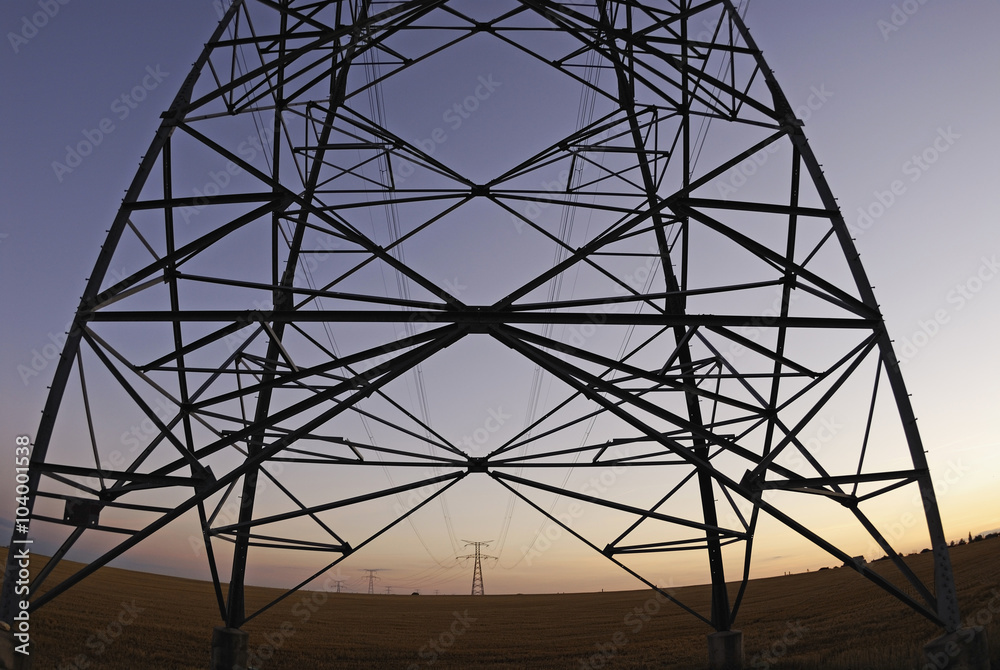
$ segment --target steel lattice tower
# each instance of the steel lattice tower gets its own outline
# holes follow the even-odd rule
[[[481,547],[489,545],[492,541],[465,541],[467,546],[474,546],[474,554],[458,557],[461,559],[466,558],[470,558],[474,559],[474,565],[471,595],[485,595],[481,563],[481,558],[497,558],[492,556],[484,556],[481,552]]]
[[[762,515],[818,546],[950,633],[961,625],[949,557],[924,450],[889,335],[847,227],[799,122],[731,0],[553,2],[247,0],[230,5],[163,118],[115,217],[81,300],[53,380],[31,455],[31,522],[62,529],[63,544],[32,584],[32,607],[37,609],[177,519],[194,526],[213,579],[222,626],[235,630],[276,603],[247,612],[244,580],[255,555],[306,550],[326,556],[314,579],[469,477],[502,488],[654,589],[649,566],[701,555],[713,589],[707,613],[660,591],[717,632],[731,631],[749,578],[755,533]],[[528,116],[564,109],[554,91],[577,90],[581,113],[544,132],[529,123],[500,122],[464,157],[461,142],[413,141],[407,106],[442,59],[460,61],[475,51],[539,68]],[[496,367],[491,378],[460,380],[469,394],[515,370],[532,371],[562,398],[504,443],[480,454],[430,420],[432,404],[410,407],[401,398],[447,365],[461,366],[472,347]],[[925,583],[904,564],[873,518],[879,502],[903,494],[919,498],[934,557],[934,583]],[[889,580],[854,559],[859,544],[824,532],[833,517],[888,556],[897,576]],[[730,199],[721,197],[712,182],[763,151],[770,158],[758,178]],[[82,537],[103,541],[106,553],[60,583],[51,572]],[[610,470],[636,484],[582,492],[545,473]],[[830,447],[811,439],[829,412],[860,418],[863,429],[838,436]],[[417,490],[432,492],[391,517],[364,516],[372,504]],[[577,525],[550,511],[555,496],[592,510]],[[137,421],[152,426],[143,442],[124,448],[119,436]],[[2,619],[13,619],[13,551],[2,596]],[[389,486],[354,473],[385,468],[399,474]],[[497,87],[484,71],[470,99]],[[463,260],[465,291],[451,282],[457,258]],[[372,522],[345,531],[345,512]],[[120,281],[110,269],[131,268]]]

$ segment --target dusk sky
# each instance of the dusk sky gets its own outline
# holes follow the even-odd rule
[[[750,0],[745,22],[799,118],[847,220],[896,345],[929,460],[948,539],[1000,528],[1000,441],[997,435],[1000,382],[997,330],[1000,326],[1000,222],[989,202],[1000,183],[1000,144],[995,110],[1000,109],[1000,6],[993,0],[934,2],[863,0]],[[3,90],[0,263],[4,315],[0,337],[0,437],[11,460],[16,435],[34,436],[65,332],[122,197],[165,111],[220,16],[212,0],[70,2],[36,26],[30,22],[45,2],[12,0],[0,8],[5,43],[0,49]],[[447,508],[432,504],[338,568],[349,589],[362,589],[362,568],[380,568],[381,588],[467,593],[472,572],[460,540],[494,540],[484,572],[487,593],[629,589],[641,586],[628,575],[563,532],[545,538],[543,519],[499,488],[466,486],[448,495]],[[428,141],[439,127],[438,156],[459,151],[490,123],[501,130],[529,112],[516,106],[531,83],[514,60],[451,62],[439,79],[430,74],[411,89],[386,93],[417,100],[404,124],[410,142]],[[427,365],[428,386],[441,394],[432,409],[436,428],[462,435],[490,425],[490,440],[513,435],[524,425],[528,383],[503,383],[472,400],[449,377],[456,369]],[[470,296],[523,280],[500,255],[493,265],[479,265],[463,252],[499,241],[464,233],[423,261]],[[118,561],[121,566],[205,578],[208,570],[192,534],[199,530],[189,514]],[[761,526],[752,575],[761,577],[831,565],[835,559],[774,523]],[[530,110],[538,125],[524,130],[526,137],[573,121],[580,90],[553,84],[551,97]],[[920,509],[902,500],[874,519],[904,553],[928,546],[925,533],[900,521]],[[309,572],[299,557],[257,567],[250,582],[282,585]],[[466,120],[447,115],[448,104],[492,81],[480,109]],[[12,476],[0,479],[0,534],[10,534]],[[753,177],[731,171],[713,184],[722,198],[738,192]],[[468,378],[490,367],[474,352],[459,348],[454,356]],[[704,573],[693,567],[673,573],[677,584],[702,581]],[[196,168],[188,190],[207,187],[209,167]],[[88,156],[69,155],[84,139],[94,146]],[[830,416],[830,425],[857,423],[858,417]],[[531,369],[525,364],[509,374],[531,381]],[[40,535],[39,553],[56,546]],[[442,514],[449,514],[454,536],[443,527]],[[111,271],[126,276],[130,268],[112,264]],[[661,579],[651,560],[647,577]],[[78,559],[97,547],[84,545]],[[131,436],[145,440],[141,426]]]

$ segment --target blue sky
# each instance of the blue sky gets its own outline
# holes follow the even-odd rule
[[[995,211],[987,205],[1000,176],[995,114],[1000,98],[996,79],[1000,50],[994,35],[1000,8],[990,0],[915,3],[751,0],[746,23],[799,117],[849,224],[896,343],[931,464],[949,538],[1000,527],[1000,442],[996,437],[995,414],[1000,398],[995,332],[1000,312],[1000,242]],[[0,438],[12,454],[15,435],[34,435],[60,342],[120,200],[157,125],[219,16],[210,1],[68,3],[43,21],[39,2],[5,2],[0,19],[6,38],[0,56],[4,84],[0,232],[0,274],[5,312],[0,339]],[[599,557],[586,552],[563,533],[542,541],[525,559],[522,550],[541,527],[538,518],[519,508],[499,564],[488,568],[485,578],[494,591],[579,590],[634,587],[637,583]],[[440,114],[445,104],[419,105],[404,125],[412,141],[431,141],[440,155],[465,150],[477,125],[512,123],[518,91],[528,86],[516,62],[496,65],[470,60],[449,65],[450,80],[428,78],[421,86],[394,94],[434,101],[479,86],[482,75],[501,83],[468,120]],[[435,512],[413,522],[429,550],[409,527],[341,567],[345,578],[357,580],[362,567],[384,567],[383,585],[464,592],[471,572],[468,565],[449,568],[454,554]],[[525,388],[504,387],[474,399],[450,391],[445,381],[430,381],[448,406],[463,406],[453,430],[468,435],[510,413],[498,435],[521,425]],[[452,499],[449,512],[460,539],[496,539],[509,498],[501,491],[481,491],[474,506]],[[828,564],[829,558],[774,527],[769,544],[758,549],[760,576]],[[170,549],[140,547],[124,564],[203,575],[187,527],[175,531]],[[504,266],[472,267],[456,262],[453,279],[473,295],[509,279]],[[530,112],[562,118],[575,108],[576,94],[553,88],[551,100]],[[716,180],[719,195],[751,193],[753,176],[733,171]],[[922,548],[923,537],[903,524],[897,539],[902,551]],[[259,581],[280,581],[296,570],[270,566],[256,575]],[[889,529],[908,513],[903,501],[880,521]],[[455,356],[471,372],[478,363],[475,352],[458,349]],[[90,155],[74,157],[65,148],[86,140],[94,146]],[[12,501],[12,481],[0,481],[0,499]],[[453,238],[453,256],[477,240]],[[191,188],[205,188],[211,180],[193,177]],[[680,579],[698,580],[694,568]],[[6,501],[0,516],[12,515]]]

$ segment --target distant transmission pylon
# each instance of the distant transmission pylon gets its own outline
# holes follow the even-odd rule
[[[488,545],[493,541],[473,541],[463,540],[466,544],[465,546],[474,546],[474,554],[467,555],[458,557],[459,559],[474,558],[474,568],[471,595],[485,595],[481,565],[481,558],[498,558],[494,556],[484,555],[481,552],[481,548]]]
[[[368,589],[367,593],[370,595],[374,595],[374,585],[375,581],[379,579],[376,574],[381,569],[367,569],[363,570],[367,573],[368,585]]]

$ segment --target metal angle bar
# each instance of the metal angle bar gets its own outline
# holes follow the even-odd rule
[[[643,80],[636,72],[634,52],[627,36],[623,38],[627,48],[622,49],[611,35],[614,30],[614,21],[609,15],[607,2],[599,0],[600,26],[605,27],[609,58],[614,65],[622,107],[627,115],[650,209],[658,247],[661,254],[661,265],[667,288],[673,290],[688,287],[677,282],[670,256],[672,246],[668,243],[663,218],[655,208],[658,204],[658,189],[654,173],[655,167],[650,165],[636,110],[636,79]],[[696,467],[703,516],[706,526],[707,555],[711,579],[711,624],[719,631],[730,631],[732,621],[719,534],[711,528],[718,525],[713,490],[714,484],[709,473]],[[684,396],[689,421],[674,424],[691,426],[695,441],[690,454],[705,462],[710,458],[710,444],[719,444],[719,437],[713,434],[707,437],[698,396],[688,391]],[[690,123],[682,123],[682,197],[688,197],[691,168]],[[683,367],[691,364],[690,335],[688,329],[676,326],[673,331],[676,344],[675,355]],[[687,72],[688,54],[685,48],[682,54],[680,110],[687,122],[693,94],[689,90],[690,79]],[[668,299],[663,306],[669,314],[686,314],[686,300]],[[687,39],[687,20],[681,23],[681,38]],[[687,258],[683,261],[686,273]],[[689,386],[696,386],[692,378]],[[682,216],[683,226],[688,221]],[[672,57],[668,62],[675,63]]]
[[[127,222],[128,226],[155,260],[159,258],[155,251],[131,220],[132,219],[128,219]]]
[[[881,377],[882,369],[882,364],[876,366],[875,374],[875,378],[873,383],[872,396],[870,405],[858,463],[857,474],[861,474],[870,439],[878,395],[879,381]],[[853,488],[852,495],[856,495],[858,488],[857,482]]]
[[[613,296],[585,299],[564,300],[542,303],[520,303],[509,306],[509,311],[524,311],[541,310],[627,303],[631,303],[648,300],[671,298],[681,298],[696,295],[708,295],[770,287],[780,285],[780,280],[767,280],[763,281],[687,290],[673,292],[669,291],[622,296]],[[659,258],[659,254],[654,255],[642,254],[616,254],[608,252],[592,254],[596,256],[607,255],[635,255],[653,258]]]
[[[577,249],[571,250],[568,256],[562,261],[497,302],[493,305],[493,309],[503,309],[568,269],[594,252],[612,243],[631,230],[647,220],[652,220],[656,214],[668,209],[668,201],[664,200],[652,208],[640,211],[630,220],[624,220]]]
[[[159,277],[154,277],[144,282],[137,284],[110,297],[104,300],[98,305],[93,306],[95,310],[102,309],[110,305],[130,297],[136,294],[163,283],[163,279]]]
[[[287,538],[251,533],[250,538],[258,540],[266,540],[284,543],[286,548],[290,548],[330,550],[340,552],[350,551],[349,547],[346,543],[336,544],[291,538]],[[219,539],[231,541],[229,538],[221,537]]]
[[[426,454],[362,443],[344,438],[332,437],[326,437],[311,435],[299,439],[302,441],[320,441],[343,445],[349,447],[358,457],[357,461],[365,461],[359,450],[391,454],[402,456],[408,456],[415,459],[422,459],[448,465],[463,465],[467,464],[467,459],[457,460],[433,456]],[[286,452],[308,454],[325,457],[331,455],[294,448],[288,448]],[[419,434],[411,433],[415,437],[419,437]]]
[[[741,163],[748,158],[757,153],[776,141],[787,135],[785,130],[781,129],[752,146],[731,159],[719,165],[715,168],[698,178],[691,181],[688,188],[689,193],[709,183],[717,177],[725,173],[733,167]],[[680,191],[674,195],[681,196]]]
[[[732,611],[732,616],[734,620],[738,614],[741,605],[750,579],[750,574],[752,551],[756,528],[760,510],[756,505],[752,509],[750,521],[746,525],[748,536],[744,556],[744,565],[740,587],[733,602]],[[737,508],[733,505],[734,510]]]
[[[157,506],[127,503],[123,503],[112,500],[107,500],[103,498],[95,498],[93,502],[100,502],[103,507],[122,509],[128,509],[161,513],[170,511],[171,507],[161,507]],[[73,501],[81,499],[69,494],[40,491],[36,494],[41,497],[66,501]]]
[[[85,527],[76,527],[53,554],[33,579],[29,588],[31,593],[37,593],[37,591],[59,564],[79,538],[84,534]],[[42,495],[40,491],[37,495]]]
[[[84,371],[82,355],[77,355],[77,364],[81,387],[81,392],[85,413],[88,428],[88,432],[94,458],[94,465],[100,472],[101,466],[90,403]],[[106,489],[103,477],[99,477],[100,486],[102,491]]]
[[[131,529],[108,526],[100,524],[86,525],[86,529],[128,535],[134,535],[137,531]],[[31,518],[34,520],[51,523],[64,526],[79,527],[77,524],[72,524],[63,519],[40,514],[33,514]]]
[[[129,481],[149,485],[153,487],[199,487],[205,483],[206,479],[116,471],[106,469],[47,463],[37,465],[40,472],[46,474],[61,474],[81,477],[102,478],[123,482]],[[95,491],[96,496],[100,497],[99,493]]]
[[[305,312],[266,312],[255,310],[180,310],[176,312],[145,310],[98,312],[86,315],[89,322],[169,322],[174,321],[207,322],[239,321],[247,324],[265,321],[276,323],[296,321],[303,322],[346,322],[361,323],[418,321],[480,325],[515,323],[538,324],[575,324],[603,322],[609,325],[665,326],[760,326],[758,317],[738,315],[680,314],[628,314],[577,312],[543,313],[521,312],[471,306],[464,309],[451,309],[439,311],[353,310],[320,310]],[[867,318],[825,317],[773,317],[773,327],[800,328],[838,328],[871,330],[878,321]]]
[[[783,480],[765,481],[760,483],[761,489],[781,489],[793,487],[800,488],[819,487],[833,485],[883,481],[898,480],[914,481],[917,477],[925,473],[914,470],[904,470],[902,471],[894,471],[848,475],[842,475],[813,478],[804,478]]]
[[[339,545],[319,546],[303,546],[291,543],[286,544],[279,541],[261,541],[252,539],[247,542],[247,547],[253,547],[269,549],[277,549],[291,551],[308,551],[330,553],[334,553],[343,551],[343,549],[338,549]],[[222,536],[218,536],[217,539],[235,544],[235,539]]]
[[[497,462],[490,462],[489,466],[493,468],[513,467],[520,468],[604,468],[617,466],[626,467],[666,466],[687,465],[686,461],[681,460],[645,461],[640,459],[659,457],[663,454],[643,454],[630,457],[595,461],[581,462],[576,461],[535,463],[521,462],[517,457]],[[551,457],[551,454],[544,454],[539,457]]]
[[[776,204],[746,201],[736,201],[699,198],[687,198],[684,203],[690,206],[711,209],[718,209],[791,215],[798,215],[830,219],[838,212],[824,209],[794,205],[780,205]]]
[[[208,526],[204,501],[198,503],[197,507],[199,516],[199,520],[202,530],[202,537],[206,552],[206,556],[209,567],[214,592],[219,610],[220,620],[225,620],[226,612],[225,597],[222,590],[221,581],[213,546],[210,537],[207,532]]]
[[[860,510],[856,505],[851,509],[855,516],[870,535],[883,550],[897,568],[920,595],[932,607],[936,606],[936,598],[913,571],[897,553],[869,519]]]
[[[467,456],[465,453],[447,443],[440,443],[430,440],[428,436],[417,433],[359,408],[353,407],[352,411],[389,427],[393,429],[413,437],[420,441],[433,446],[456,454],[463,457]],[[437,435],[435,432],[431,431],[431,434]],[[422,423],[420,427],[424,427]]]
[[[55,473],[47,473],[47,476],[51,479],[65,485],[70,488],[78,490],[93,496],[98,500],[104,491],[97,490],[82,483]],[[42,491],[37,486],[34,490],[36,496],[41,495]]]
[[[459,461],[437,460],[428,462],[404,461],[369,461],[347,458],[330,456],[314,455],[314,458],[298,457],[273,457],[270,462],[294,463],[320,466],[327,465],[332,467],[345,466],[357,466],[374,468],[393,467],[426,468],[431,467],[435,468],[454,467],[467,468],[468,461]]]
[[[858,496],[856,498],[858,504],[892,491],[913,482],[910,480],[902,480],[895,483],[864,495]]]
[[[714,95],[702,84],[702,79],[708,84],[752,107],[765,116],[777,119],[778,113],[774,110],[726,83],[687,65],[686,61],[679,61],[677,57],[651,46],[641,33],[637,35],[628,31],[615,29],[610,21],[607,28],[601,23],[563,5],[545,0],[521,0],[541,13],[549,16],[558,9],[591,28],[596,33],[605,29],[624,42],[629,50],[637,44],[643,52],[657,57],[668,64],[681,75],[692,76],[697,84],[695,88],[699,88],[710,95]],[[596,39],[592,42],[573,26],[563,25],[565,30],[579,39],[587,46],[613,61],[612,51],[619,49],[609,41],[608,51],[603,50]],[[681,105],[649,80],[633,70],[628,73],[634,78],[679,108]],[[651,72],[659,74],[668,82],[678,89],[684,90],[684,88],[651,67]],[[711,108],[712,104],[696,95],[696,99]]]
[[[703,538],[698,540],[701,544],[682,544],[686,542],[695,542],[694,540],[690,541],[681,541],[657,543],[653,543],[645,545],[634,545],[619,547],[615,547],[612,549],[606,550],[615,555],[620,554],[639,554],[662,553],[685,551],[706,551],[708,546],[708,541]],[[721,539],[718,543],[720,548],[743,541],[742,538]]]
[[[272,192],[258,192],[252,193],[221,194],[210,196],[175,197],[147,200],[139,200],[129,204],[130,211],[160,210],[168,210],[174,208],[192,208],[211,205],[239,204],[261,202],[272,202],[276,195]]]

